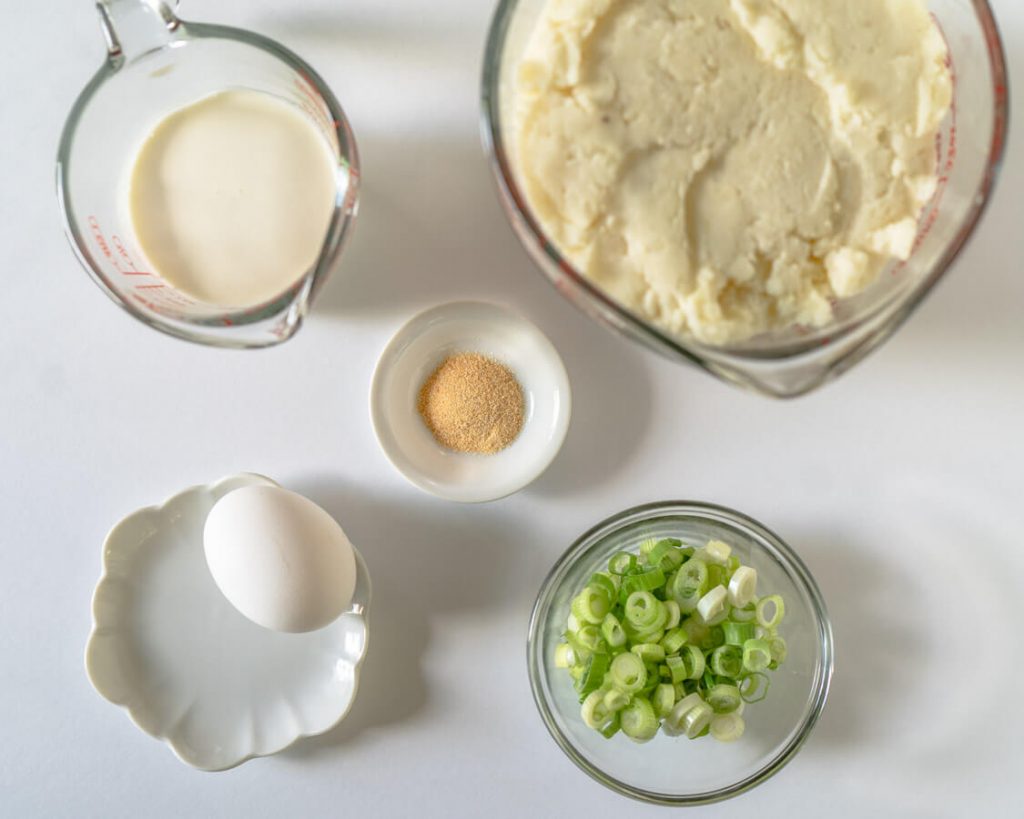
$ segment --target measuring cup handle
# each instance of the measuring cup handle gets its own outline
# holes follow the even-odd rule
[[[176,39],[181,22],[170,6],[178,7],[177,0],[170,3],[159,0],[97,0],[96,6],[100,16],[101,26],[107,46],[109,61],[129,60],[138,55],[164,46]]]

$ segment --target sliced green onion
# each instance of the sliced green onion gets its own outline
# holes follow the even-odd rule
[[[632,634],[634,643],[645,643],[660,644],[660,643],[664,636],[664,630],[658,629],[654,631],[634,632]]]
[[[672,571],[682,564],[684,557],[679,548],[681,541],[670,539],[664,539],[658,542],[653,549],[645,556],[649,565],[658,567],[664,571]]]
[[[610,574],[622,576],[637,565],[637,559],[635,555],[627,552],[618,552],[609,559],[608,570]]]
[[[745,723],[741,716],[735,713],[718,714],[710,721],[710,733],[717,740],[723,742],[731,742],[739,739],[743,734],[745,730]]]
[[[611,597],[605,589],[596,585],[587,585],[573,601],[571,608],[573,614],[582,622],[595,625],[600,624],[611,608]]]
[[[709,727],[710,723],[714,717],[714,712],[708,704],[702,701],[690,709],[683,718],[682,723],[682,732],[690,739],[695,739]]]
[[[710,632],[710,628],[705,624],[700,621],[699,617],[693,616],[683,621],[681,627],[687,636],[687,643],[692,644],[701,645],[708,641]]]
[[[676,701],[675,688],[672,683],[662,683],[657,686],[652,697],[652,704],[658,717],[666,717],[672,710]]]
[[[648,538],[641,542],[638,547],[640,557],[646,557],[656,548],[660,541],[656,538]]]
[[[601,632],[608,645],[614,648],[625,646],[627,639],[627,635],[623,628],[621,623],[614,614],[608,612],[603,621],[601,627]]]
[[[709,589],[721,585],[725,586],[729,581],[727,570],[723,567],[713,563],[708,563],[708,579],[707,588]]]
[[[612,685],[627,693],[634,693],[641,690],[647,682],[647,671],[642,660],[634,654],[628,652],[616,656],[611,662],[609,674]]]
[[[566,669],[579,695],[583,721],[609,738],[621,730],[637,742],[648,741],[663,727],[666,734],[696,738],[711,734],[724,741],[733,741],[744,734],[743,711],[747,703],[765,699],[770,681],[764,672],[774,670],[786,659],[787,645],[777,630],[784,617],[784,604],[779,594],[757,598],[757,573],[734,556],[728,543],[712,541],[697,549],[673,538],[659,538],[640,543],[640,555],[622,550],[611,557],[606,571],[595,571],[571,602],[566,634],[554,653],[554,666]]]
[[[705,657],[703,652],[699,647],[692,645],[683,646],[679,657],[685,667],[687,679],[695,680],[699,679],[703,676],[706,665]]]
[[[676,654],[686,643],[688,638],[686,631],[682,628],[675,628],[666,632],[660,643],[667,655]]]
[[[744,671],[743,658],[743,652],[741,648],[733,645],[726,645],[717,648],[711,653],[710,664],[712,670],[716,675],[735,679]]]
[[[609,659],[607,655],[601,654],[594,654],[586,662],[583,673],[577,681],[577,689],[582,703],[588,696],[600,688],[609,669]]]
[[[668,620],[661,603],[648,591],[636,591],[631,593],[625,603],[625,617],[629,624],[638,630],[651,630],[657,627],[659,617]]]
[[[755,628],[753,623],[727,622],[723,622],[722,627],[726,645],[741,646],[748,640],[755,638]]]
[[[607,593],[609,600],[613,600],[617,597],[618,587],[609,574],[602,572],[591,574],[588,585],[598,587],[602,589]]]
[[[613,688],[604,693],[603,705],[610,712],[618,712],[630,702],[630,697],[626,692]]]
[[[726,607],[728,592],[724,586],[718,585],[707,592],[698,602],[697,611],[704,622],[710,624],[724,618],[727,613]]]
[[[740,681],[739,688],[741,696],[745,703],[751,704],[762,701],[767,695],[768,690],[770,686],[770,681],[766,674],[760,673],[755,673],[747,676]]]
[[[710,541],[705,546],[703,551],[707,561],[720,566],[728,566],[729,559],[732,551],[729,545],[721,541]]]
[[[700,640],[699,645],[704,651],[710,651],[725,644],[725,640],[724,631],[720,625],[713,625],[709,627]]]
[[[674,600],[668,598],[663,604],[665,607],[668,617],[664,627],[666,631],[676,628],[679,624],[681,619],[681,611],[678,603]]]
[[[675,577],[671,590],[671,596],[678,604],[682,612],[687,613],[695,610],[700,599],[707,587],[708,581],[708,568],[705,562],[696,558],[692,558],[681,566]]]
[[[645,672],[647,675],[647,681],[639,693],[643,696],[650,698],[654,691],[661,682],[661,678],[659,668],[656,664],[650,663],[645,665]]]
[[[639,591],[653,591],[662,587],[665,583],[665,576],[661,569],[654,567],[623,577],[619,592],[619,601],[624,604],[632,593]]]
[[[620,731],[620,718],[618,713],[616,713],[608,724],[599,731],[606,739],[610,739]]]
[[[668,668],[668,678],[674,683],[679,683],[689,678],[689,671],[683,658],[679,656],[667,657],[664,668]]]
[[[758,624],[767,629],[776,629],[784,617],[785,609],[783,598],[778,595],[772,595],[758,600],[756,608],[756,617]]]
[[[647,742],[657,734],[659,727],[659,722],[652,705],[645,697],[635,697],[620,713],[621,728],[624,734],[636,742]]]
[[[772,660],[770,646],[766,641],[757,639],[747,640],[743,647],[742,663],[745,669],[751,672],[761,672],[767,669]]]
[[[788,655],[788,647],[786,641],[782,637],[776,636],[768,641],[772,662],[777,666],[784,663]]]
[[[726,684],[717,684],[707,691],[705,699],[715,712],[719,714],[731,713],[739,709],[743,703],[738,686]]]
[[[595,729],[599,729],[605,726],[612,717],[612,713],[607,709],[604,703],[604,693],[599,690],[595,690],[586,697],[582,704],[581,711],[581,715],[585,723],[590,727]]]
[[[739,608],[744,608],[754,601],[756,596],[757,572],[752,567],[742,566],[734,571],[729,582],[729,599],[732,606]]]
[[[755,638],[768,641],[778,634],[774,629],[766,628],[760,625],[755,625]]]
[[[589,624],[582,627],[576,632],[575,637],[579,644],[587,651],[593,653],[602,651],[604,647],[604,640],[600,630],[596,625]]]
[[[642,643],[633,646],[630,650],[640,658],[645,664],[652,663],[660,663],[665,659],[666,653],[664,648],[660,645],[656,643]]]
[[[569,632],[565,632],[564,638],[573,651],[575,660],[575,664],[583,664],[594,652],[583,645],[578,639],[575,633]]]
[[[691,693],[681,698],[675,705],[670,713],[666,718],[664,726],[667,734],[675,736],[683,733],[683,723],[685,718],[689,711],[698,706],[704,704],[700,695],[696,693]]]
[[[705,696],[707,691],[714,687],[716,683],[715,676],[710,669],[706,667],[703,675],[700,681],[699,680],[698,690],[702,691]]]

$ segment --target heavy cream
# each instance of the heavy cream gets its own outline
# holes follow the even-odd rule
[[[528,200],[547,233],[580,271],[624,304],[669,331],[722,345],[796,325],[822,326],[832,318],[833,300],[863,292],[891,260],[910,257],[921,211],[936,189],[934,138],[952,102],[946,43],[920,0],[548,0],[516,78],[517,166]]]
[[[336,199],[336,161],[327,143],[312,121],[297,108],[270,95],[249,90],[231,90],[211,96],[173,113],[160,122],[142,146],[135,163],[130,184],[131,217],[138,240],[155,271],[173,287],[200,301],[229,308],[250,308],[278,296],[299,280],[316,262],[327,233]]]

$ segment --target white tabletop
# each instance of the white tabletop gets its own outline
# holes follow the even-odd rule
[[[701,813],[710,816],[950,817],[1019,815],[1019,778],[1024,766],[1024,547],[1024,348],[1023,128],[1014,131],[996,203],[954,272],[896,339],[839,383],[796,403],[772,403],[655,357],[587,321],[533,270],[501,213],[477,136],[479,60],[492,3],[481,0],[301,0],[193,0],[185,9],[197,17],[255,29],[294,47],[321,71],[345,105],[361,141],[365,183],[361,217],[347,256],[300,335],[282,347],[254,354],[187,345],[148,330],[114,307],[77,265],[63,237],[52,185],[57,136],[67,110],[103,54],[91,2],[18,3],[5,14],[0,97],[0,242],[5,258],[0,317],[0,522],[0,816],[13,817],[347,816],[386,817],[654,816],[657,810],[618,798],[579,772],[549,738],[531,701],[523,652],[528,614],[543,575],[573,539],[597,520],[640,502],[679,497],[729,504],[762,520],[799,549],[819,581],[834,619],[838,669],[826,714],[805,749],[782,773],[752,793]],[[370,650],[354,711],[338,730],[222,775],[192,772],[90,689],[81,665],[103,535],[120,516],[188,485],[246,469],[260,471],[316,499],[338,517],[366,556],[375,585]],[[459,507],[421,495],[394,472],[374,443],[366,408],[370,375],[377,356],[398,325],[423,306],[465,296],[510,302],[534,319],[561,350],[574,385],[576,414],[564,452],[541,481],[514,498],[482,507]],[[1018,90],[1024,88],[1024,9],[1018,0],[997,0]]]

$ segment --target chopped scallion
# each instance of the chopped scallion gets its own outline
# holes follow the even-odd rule
[[[743,647],[742,660],[743,667],[750,672],[762,672],[767,669],[772,660],[770,646],[766,641],[757,639],[752,639],[745,642]]]
[[[734,741],[744,735],[744,706],[766,698],[770,681],[767,674],[785,662],[788,651],[785,639],[777,633],[785,613],[783,598],[777,594],[757,598],[757,572],[751,567],[742,565],[727,542],[711,541],[697,550],[674,538],[657,538],[641,543],[640,554],[622,550],[611,557],[605,571],[593,572],[580,592],[571,600],[567,631],[554,653],[554,666],[566,669],[578,692],[583,722],[609,738],[620,731],[636,742],[647,742],[663,727],[666,734],[694,739],[710,734],[722,742]]]
[[[731,742],[741,738],[745,730],[745,723],[742,717],[735,713],[718,714],[710,721],[710,733],[717,740],[723,742]]]
[[[611,684],[615,687],[627,693],[633,693],[642,689],[647,681],[647,673],[643,661],[633,653],[627,652],[616,656],[611,663],[609,675]]]
[[[658,732],[660,725],[658,718],[650,701],[638,695],[620,713],[620,722],[623,733],[631,739],[637,742],[646,742],[653,738]]]
[[[778,595],[772,595],[758,600],[756,608],[756,619],[759,625],[767,629],[776,629],[783,619],[785,612],[785,608],[783,598]]]

